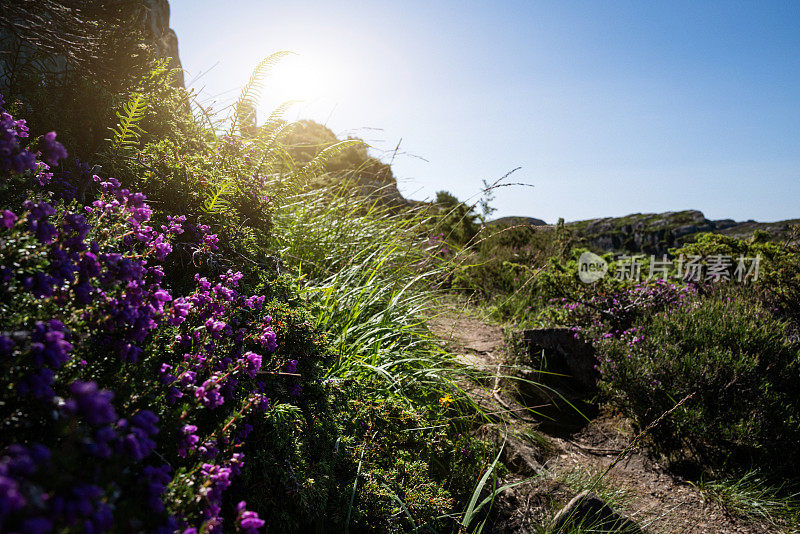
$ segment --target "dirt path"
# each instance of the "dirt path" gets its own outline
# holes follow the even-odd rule
[[[605,471],[629,444],[632,437],[630,427],[622,417],[603,410],[579,432],[566,436],[556,437],[542,432],[539,419],[516,401],[514,395],[503,386],[504,382],[487,376],[486,380],[461,384],[483,410],[494,415],[497,421],[486,429],[506,444],[505,462],[512,468],[509,480],[530,480],[505,492],[498,499],[499,516],[492,527],[491,532],[540,532],[536,526],[545,524],[565,502],[582,490],[592,474]],[[765,523],[752,522],[731,515],[714,502],[705,500],[697,488],[669,473],[646,455],[638,451],[628,455],[608,472],[602,483],[602,490],[616,499],[616,508],[635,520],[646,533],[779,533],[787,530]],[[440,315],[429,320],[429,327],[463,363],[495,375],[503,373],[505,343],[502,328],[486,321],[469,305],[450,302],[442,306]]]

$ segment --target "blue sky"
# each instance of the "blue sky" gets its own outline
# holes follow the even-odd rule
[[[288,115],[288,119],[311,118],[328,125],[336,134],[360,136],[374,147],[373,153],[386,161],[402,138],[393,168],[405,196],[425,200],[444,188],[461,198],[477,200],[483,179],[491,182],[519,166],[512,179],[534,185],[496,190],[497,215],[525,215],[555,221],[685,209],[701,209],[709,218],[772,221],[800,216],[800,2],[662,2],[632,1],[558,2],[332,1],[172,0],[171,27],[176,31],[186,75],[205,103],[230,104],[260,58],[282,49],[300,54],[267,85],[260,116],[289,96],[307,99]]]

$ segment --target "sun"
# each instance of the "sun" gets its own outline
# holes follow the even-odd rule
[[[309,56],[301,54],[293,54],[282,59],[272,70],[267,81],[268,91],[272,97],[282,101],[289,100],[296,100],[308,102],[321,98],[331,96],[336,85],[336,73],[323,62]]]

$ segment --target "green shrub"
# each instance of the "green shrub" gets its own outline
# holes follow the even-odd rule
[[[708,298],[697,297],[654,313],[640,321],[638,326],[627,335],[611,337],[598,345],[604,384],[609,395],[643,428],[688,394],[695,394],[692,398],[652,430],[655,446],[676,458],[691,458],[713,468],[730,462],[743,463],[760,462],[764,465],[788,468],[796,472],[799,466],[794,451],[800,435],[800,353],[797,346],[787,341],[786,323],[777,319],[754,299],[742,293],[720,291]]]
[[[766,240],[768,235],[762,232],[756,232],[750,239],[744,240],[716,234],[700,234],[693,243],[688,244],[679,249],[672,251],[675,255],[699,255],[705,257],[713,255],[724,255],[731,256],[735,267],[738,257],[759,258],[759,274],[758,279],[752,290],[767,306],[797,322],[800,318],[800,248],[798,248],[798,237],[800,229],[794,227],[793,238],[783,243]]]

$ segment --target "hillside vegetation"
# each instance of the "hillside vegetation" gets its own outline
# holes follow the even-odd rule
[[[503,181],[487,184],[480,199],[469,204],[442,190],[429,202],[408,201],[400,195],[390,165],[374,157],[360,139],[339,139],[322,124],[284,121],[285,105],[262,119],[253,115],[266,75],[286,53],[276,53],[257,64],[234,106],[210,110],[173,80],[177,72],[134,37],[118,41],[106,35],[122,62],[113,83],[79,61],[59,74],[33,61],[8,84],[0,104],[0,532],[502,532],[513,513],[502,499],[526,483],[556,484],[547,464],[576,432],[547,436],[544,429],[586,424],[603,410],[614,413],[635,435],[605,471],[560,473],[558,491],[595,490],[616,505],[625,501],[606,474],[635,448],[743,518],[788,531],[798,524],[800,401],[800,260],[796,227],[739,238],[734,224],[710,221],[694,211],[541,227],[529,219],[507,218],[490,224],[492,191]],[[560,329],[586,349],[589,385],[582,390],[515,334],[526,328]],[[639,278],[627,277],[624,259],[605,251],[609,275],[590,284],[579,278],[579,258],[589,248],[666,252],[674,259],[696,257],[697,278],[676,260],[659,266],[644,257]],[[452,348],[428,327],[489,329],[492,350]],[[551,522],[554,505],[529,493],[518,500],[541,510],[530,532],[580,532]]]

